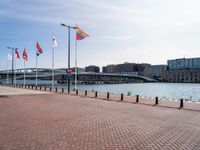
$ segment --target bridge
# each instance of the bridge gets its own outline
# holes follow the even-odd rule
[[[103,73],[83,72],[79,72],[78,75],[78,83],[81,84],[105,84],[128,83],[147,82],[156,82],[156,80],[149,78],[141,76],[134,75],[128,74],[105,73]],[[36,68],[26,68],[25,70],[23,69],[15,69],[14,72],[14,78],[17,80],[23,80],[24,78],[24,70],[26,75],[26,80],[35,80],[36,72]],[[52,69],[44,68],[38,68],[38,81],[51,81],[52,75]],[[59,83],[66,83],[68,78],[67,74],[64,68],[60,68],[62,69],[55,69],[54,72],[54,79]],[[6,82],[7,80],[10,81],[12,77],[12,70],[4,70],[0,71],[0,82]],[[72,71],[71,80],[73,84],[74,82],[75,74]]]

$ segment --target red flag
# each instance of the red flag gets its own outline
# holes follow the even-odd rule
[[[28,61],[28,56],[26,50],[26,48],[24,48],[23,55],[23,59],[27,61]]]
[[[37,52],[37,56],[38,56],[43,53],[43,51],[38,42],[36,44]]]
[[[18,52],[18,49],[16,47],[15,51],[15,55],[17,59],[20,59],[20,56]]]

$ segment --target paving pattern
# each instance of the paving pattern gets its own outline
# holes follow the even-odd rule
[[[161,107],[127,103],[110,101],[103,100],[81,96],[74,96],[63,94],[51,93],[53,94],[17,95],[9,95],[6,97],[0,97],[0,150],[9,150],[13,149],[18,150],[97,150],[168,150],[200,150],[200,112],[196,111],[170,108]]]

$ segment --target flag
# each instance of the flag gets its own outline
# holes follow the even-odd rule
[[[15,55],[17,59],[20,59],[20,56],[18,52],[18,49],[16,47],[15,51]]]
[[[23,59],[27,61],[28,61],[28,56],[26,50],[26,48],[24,48],[23,55]]]
[[[8,60],[12,60],[12,56],[9,52],[7,58]]]
[[[43,51],[38,42],[36,44],[37,52],[37,56],[38,56],[43,53]]]
[[[80,29],[81,28],[77,26],[76,29],[76,40],[81,40],[89,36],[87,33]]]
[[[57,47],[57,42],[54,36],[53,37],[53,47]]]

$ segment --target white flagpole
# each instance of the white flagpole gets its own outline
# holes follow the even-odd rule
[[[36,51],[36,87],[37,85],[37,78],[38,74],[37,61],[38,61],[37,58],[38,60],[37,56],[38,58],[37,53]]]
[[[52,51],[52,90],[54,87],[54,42],[53,40]],[[53,36],[52,38],[54,38],[54,33]]]
[[[26,85],[25,78],[25,57],[24,60],[24,87]]]
[[[9,58],[7,58],[7,85],[8,83],[8,68],[9,62]]]
[[[13,68],[15,68],[14,75],[14,85],[16,85],[16,73],[17,69],[16,71],[17,67],[17,62],[14,56],[15,67]]]
[[[75,90],[77,90],[77,75],[78,71],[77,66],[77,40],[75,40]]]

